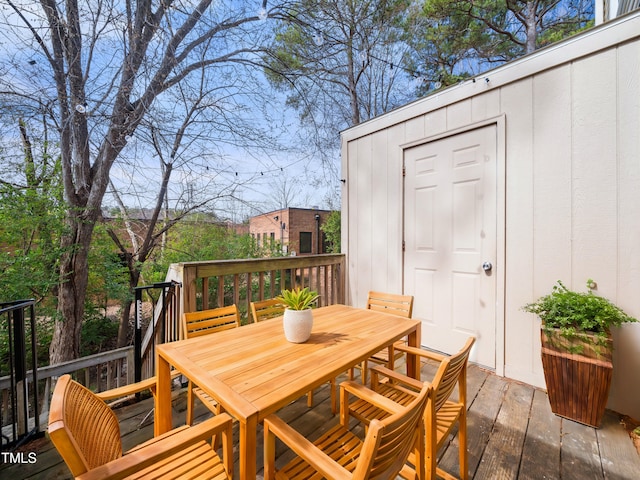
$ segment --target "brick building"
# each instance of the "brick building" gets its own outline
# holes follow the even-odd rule
[[[331,211],[327,210],[295,208],[285,208],[249,218],[249,233],[257,242],[259,246],[267,246],[279,242],[282,246],[284,253],[295,255],[307,255],[327,252],[325,236],[320,228],[326,220]]]

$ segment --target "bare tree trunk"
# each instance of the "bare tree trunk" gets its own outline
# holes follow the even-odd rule
[[[536,2],[529,1],[531,2],[527,2],[526,30],[526,35],[525,54],[533,53],[536,49],[537,45],[537,21]]]
[[[61,318],[57,318],[54,325],[54,332],[50,347],[50,364],[55,364],[77,358],[80,352],[80,342],[82,322],[84,317],[84,301],[88,283],[88,249],[95,222],[84,223],[81,219],[71,218],[71,233],[62,238],[62,245],[64,253],[60,263],[60,281],[58,301],[58,311]]]
[[[129,330],[129,326],[131,315],[133,300],[127,298],[122,305],[120,322],[119,326],[117,343],[117,347],[120,348],[128,345]]]

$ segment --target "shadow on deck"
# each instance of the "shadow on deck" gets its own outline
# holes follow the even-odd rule
[[[475,366],[470,366],[468,377],[468,394],[469,402],[468,427],[469,472],[472,479],[603,479],[630,480],[640,478],[640,458],[620,420],[620,415],[607,410],[601,429],[595,429],[552,415],[545,391],[500,377]],[[36,463],[10,464],[4,460],[0,469],[0,478],[16,480],[29,479],[68,479],[72,477],[55,449],[46,437],[32,441],[21,449],[24,460],[28,461],[27,453],[36,452]],[[306,408],[306,396],[280,410],[279,415],[303,434],[315,438],[338,421],[331,415],[328,383],[315,391],[313,409]],[[116,410],[121,423],[125,451],[153,436],[153,414],[145,419],[153,407],[152,399],[147,399],[138,403],[122,407]],[[439,464],[445,470],[457,475],[458,469],[457,436],[441,450]],[[174,419],[177,425],[184,421],[186,406],[185,390],[174,391]],[[199,403],[196,422],[209,415],[208,411]],[[430,378],[434,369],[427,364],[422,371],[424,380]],[[292,453],[279,451],[278,463],[288,461]],[[262,432],[258,432],[258,462],[262,459]],[[258,465],[260,479],[262,465]]]

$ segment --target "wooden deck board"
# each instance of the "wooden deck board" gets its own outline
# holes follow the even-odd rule
[[[504,391],[503,399],[485,449],[482,456],[482,461],[472,477],[479,479],[511,479],[518,477],[518,469],[527,429],[531,404],[533,396],[533,388],[522,384],[510,383]]]
[[[640,477],[640,470],[637,462],[628,462],[627,459],[634,456],[637,452],[633,443],[629,443],[629,437],[624,428],[620,428],[620,420],[619,416],[607,410],[603,420],[603,427],[596,431],[602,462],[606,466],[605,471],[607,479],[631,479]]]
[[[469,397],[469,402],[467,420],[468,443],[467,447],[468,455],[469,474],[472,479],[482,461],[485,450],[493,432],[493,428],[504,396],[504,391],[508,384],[503,378],[492,375],[487,377],[476,397]],[[453,471],[448,463],[443,463],[442,468],[446,471]],[[472,374],[477,370],[469,368],[469,373]]]
[[[556,480],[560,478],[560,447],[561,419],[552,413],[546,393],[540,390],[535,390],[531,410],[528,429],[523,448],[519,473],[519,478],[523,480],[538,480],[543,478],[549,480]]]
[[[637,478],[640,471],[640,459],[617,414],[608,410],[600,430],[563,419],[551,413],[546,392],[496,376],[472,365],[469,369],[468,387],[469,409],[468,413],[469,471],[471,479],[580,479],[629,480]],[[306,395],[278,412],[283,419],[311,438],[315,438],[338,420],[331,415],[329,388],[328,383],[315,391],[313,409],[306,408]],[[13,480],[32,479],[70,479],[70,474],[56,451],[47,439],[39,439],[23,447],[24,452],[37,451],[36,464],[0,465],[0,477]],[[148,420],[140,427],[140,422],[154,406],[149,398],[137,404],[122,407],[116,411],[120,419],[125,449],[153,435],[152,421]],[[453,474],[458,474],[458,444],[456,436],[439,454],[441,467]],[[173,403],[175,424],[185,421],[185,399],[183,393],[177,394]],[[196,422],[210,415],[203,405],[196,404]],[[278,463],[285,462],[292,455],[280,445]],[[262,431],[258,433],[257,460],[262,462]],[[422,368],[423,378],[428,379],[434,369],[428,365]],[[233,434],[237,442],[237,427]],[[258,469],[260,479],[261,468],[259,464]]]
[[[562,439],[560,456],[561,460],[561,479],[578,480],[603,478],[603,467],[601,459],[599,455],[599,450],[595,429],[575,422],[562,420]]]

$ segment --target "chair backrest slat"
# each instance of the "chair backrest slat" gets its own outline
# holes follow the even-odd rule
[[[267,299],[262,301],[251,302],[251,310],[254,323],[269,319],[283,315],[285,308],[283,304],[276,299]]]
[[[432,382],[435,390],[435,410],[438,411],[445,403],[449,398],[458,383],[462,372],[466,367],[471,349],[475,341],[475,337],[470,337],[467,341],[462,349],[457,353],[443,360]]]
[[[412,318],[412,310],[414,297],[410,295],[403,295],[384,293],[382,292],[370,291],[368,295],[367,304],[367,309],[378,311],[408,318]]]
[[[240,317],[236,304],[230,306],[186,313],[183,314],[183,329],[185,338],[190,338],[239,327],[240,325]]]

